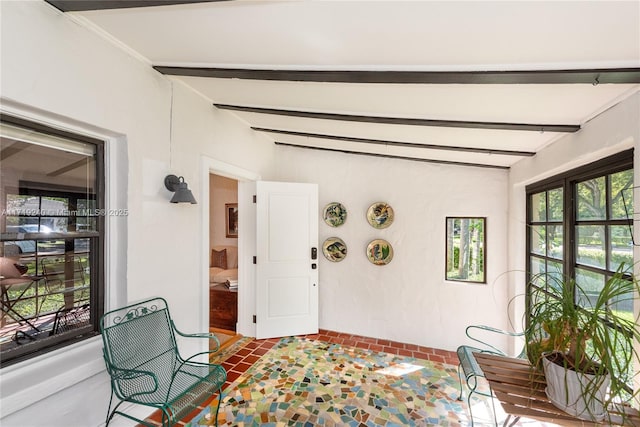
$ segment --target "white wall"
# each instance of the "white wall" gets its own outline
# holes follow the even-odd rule
[[[464,330],[467,325],[480,323],[507,328],[506,305],[507,286],[500,276],[506,269],[507,171],[501,170],[452,166],[279,147],[277,156],[278,180],[319,183],[319,209],[331,202],[340,202],[346,207],[348,214],[346,224],[336,228],[320,223],[320,246],[327,237],[336,236],[342,238],[348,247],[347,257],[339,263],[328,262],[320,253],[320,328],[452,350],[464,341]],[[487,285],[445,281],[445,216],[487,216]],[[364,214],[371,204],[380,201],[388,202],[395,211],[395,221],[388,229],[376,230],[368,224]],[[392,262],[385,266],[375,266],[368,261],[365,252],[368,243],[375,238],[387,239],[392,245],[395,253]]]
[[[206,326],[204,269],[208,264],[208,255],[202,252],[209,238],[201,233],[202,211],[199,205],[169,204],[171,194],[163,187],[163,177],[169,173],[183,175],[195,195],[201,194],[201,156],[217,159],[269,177],[275,149],[230,114],[215,109],[210,103],[183,86],[157,73],[148,65],[128,55],[44,2],[1,2],[1,67],[2,109],[60,127],[105,136],[110,154],[107,186],[111,208],[128,207],[129,216],[113,221],[107,237],[108,252],[112,255],[108,260],[107,304],[111,306],[157,295],[167,298],[178,326],[184,331],[197,331]],[[100,352],[100,341],[97,337],[88,343],[63,350],[63,355],[50,354],[0,370],[1,421],[2,426],[82,426],[99,425],[104,421],[109,393],[109,386]]]

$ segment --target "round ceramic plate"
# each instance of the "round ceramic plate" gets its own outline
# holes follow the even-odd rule
[[[386,265],[392,260],[393,256],[393,249],[391,245],[385,240],[381,239],[377,239],[370,242],[367,247],[367,256],[370,262],[376,265]]]
[[[367,219],[371,226],[375,228],[380,229],[386,228],[390,226],[394,219],[394,212],[390,205],[386,203],[382,202],[378,202],[373,204],[369,207],[366,215]]]
[[[330,261],[335,262],[342,261],[346,257],[347,253],[347,249],[346,245],[343,240],[337,237],[330,237],[325,240],[322,247],[324,256]]]
[[[346,221],[347,215],[347,211],[345,207],[340,203],[336,202],[332,202],[327,205],[324,210],[323,218],[326,224],[333,227],[337,227],[341,225]]]

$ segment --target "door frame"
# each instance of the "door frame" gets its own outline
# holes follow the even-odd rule
[[[252,316],[255,312],[255,306],[250,303],[255,301],[255,283],[247,283],[243,286],[242,281],[250,282],[251,278],[255,278],[255,266],[249,261],[255,253],[256,238],[255,233],[255,227],[243,226],[252,217],[246,214],[253,210],[255,219],[255,208],[248,197],[240,197],[246,193],[247,186],[255,186],[255,182],[261,179],[260,174],[207,156],[202,156],[201,165],[201,190],[199,198],[199,203],[201,215],[201,292],[201,309],[200,320],[201,330],[209,330],[209,241],[210,217],[209,206],[210,196],[209,175],[213,174],[233,179],[238,181],[238,191],[239,229],[254,230],[254,233],[238,233],[238,277],[240,285],[238,289],[238,311],[237,332],[245,336],[255,336],[255,326],[252,321]]]

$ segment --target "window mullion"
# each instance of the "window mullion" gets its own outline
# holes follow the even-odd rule
[[[577,208],[576,208],[577,198],[575,194],[575,183],[566,178],[563,183],[564,199],[564,206],[563,225],[566,238],[565,242],[564,263],[565,277],[575,277],[576,255],[576,226],[575,222]]]

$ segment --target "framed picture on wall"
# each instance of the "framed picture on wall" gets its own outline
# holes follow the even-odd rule
[[[226,227],[226,238],[238,238],[238,203],[229,203],[225,205]]]

